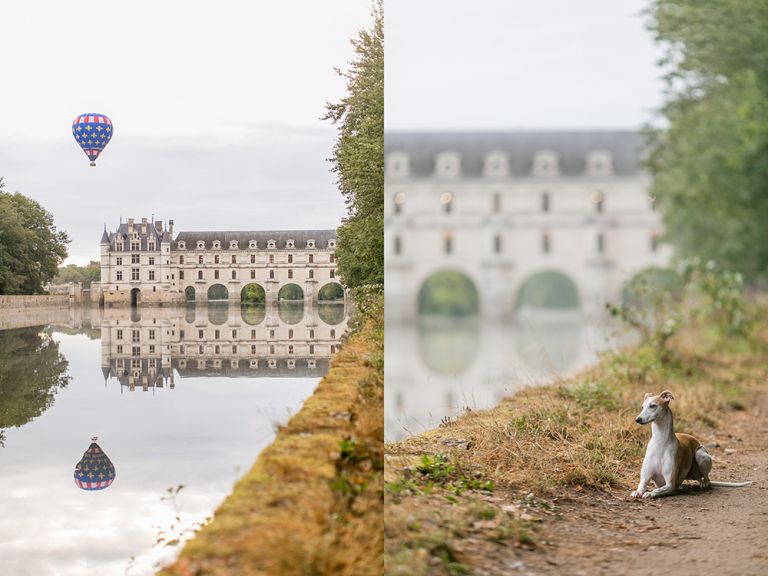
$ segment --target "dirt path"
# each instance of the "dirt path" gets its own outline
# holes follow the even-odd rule
[[[704,491],[692,488],[681,494],[653,501],[633,501],[625,494],[585,493],[561,503],[559,519],[550,519],[545,527],[550,544],[536,551],[519,554],[505,566],[507,574],[618,575],[642,576],[663,574],[735,576],[768,575],[768,391],[763,391],[746,411],[733,413],[712,436],[701,438],[715,457],[712,480],[754,480],[754,485],[744,488],[714,488]],[[497,572],[492,568],[477,574]]]

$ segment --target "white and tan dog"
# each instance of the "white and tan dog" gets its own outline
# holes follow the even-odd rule
[[[656,396],[649,393],[645,395],[642,412],[634,420],[641,425],[652,423],[652,435],[647,448],[641,471],[640,481],[636,490],[631,493],[631,497],[654,498],[670,494],[680,487],[686,479],[697,480],[703,489],[711,485],[734,487],[748,486],[753,482],[742,482],[738,483],[710,481],[708,477],[712,467],[712,458],[703,445],[695,438],[687,434],[674,432],[672,413],[668,403],[675,398],[671,391],[665,391]],[[649,492],[645,491],[649,480],[654,480],[656,488]]]

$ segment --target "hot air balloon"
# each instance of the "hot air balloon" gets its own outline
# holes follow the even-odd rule
[[[102,490],[111,485],[115,478],[115,467],[96,442],[97,437],[92,437],[92,442],[80,461],[76,464],[74,475],[75,482],[79,488],[89,491]]]
[[[90,160],[90,165],[95,167],[95,161],[100,154],[111,139],[113,132],[113,125],[111,120],[106,116],[102,114],[93,113],[81,114],[73,121],[72,128],[73,135],[78,143]]]

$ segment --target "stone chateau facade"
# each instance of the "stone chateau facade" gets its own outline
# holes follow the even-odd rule
[[[107,306],[148,304],[161,305],[220,300],[240,302],[245,287],[255,284],[264,290],[267,304],[277,302],[281,297],[281,290],[291,284],[300,288],[306,301],[316,301],[319,290],[328,283],[340,284],[335,265],[336,230],[248,231],[216,231],[180,232],[174,236],[174,221],[169,219],[167,227],[162,221],[137,220],[130,218],[125,223],[121,222],[116,231],[103,233],[100,245],[101,283],[94,284],[92,297]]]

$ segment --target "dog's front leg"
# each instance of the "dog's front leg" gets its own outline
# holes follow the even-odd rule
[[[655,498],[667,495],[675,491],[676,487],[676,473],[674,457],[674,453],[670,456],[666,457],[662,463],[662,474],[664,481],[664,485],[655,489],[648,494],[644,495],[644,497],[648,497]]]
[[[640,480],[637,489],[631,493],[631,498],[637,498],[642,497],[646,491],[647,485],[651,477],[650,470],[650,466],[648,462],[648,455],[646,455],[641,468]]]

